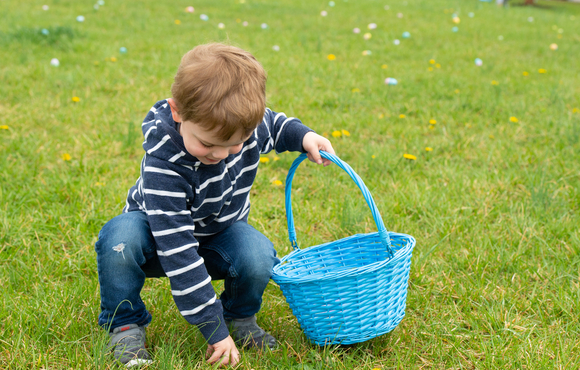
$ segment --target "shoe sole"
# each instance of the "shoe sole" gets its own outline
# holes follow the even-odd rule
[[[153,361],[152,360],[140,359],[133,359],[124,365],[128,368],[129,368],[136,366],[150,365]]]

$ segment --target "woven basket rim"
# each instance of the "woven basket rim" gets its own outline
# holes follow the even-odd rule
[[[357,234],[334,241],[302,249],[295,250],[282,258],[280,264],[276,265],[273,269],[272,279],[278,284],[291,284],[306,283],[314,281],[331,280],[355,276],[364,273],[368,273],[376,271],[390,264],[395,263],[409,255],[412,251],[416,243],[415,238],[411,235],[393,232],[388,232],[390,239],[403,239],[407,241],[404,246],[396,251],[393,256],[382,261],[377,261],[364,266],[353,268],[349,268],[342,270],[300,275],[302,276],[290,276],[283,271],[284,263],[306,253],[314,253],[331,245],[348,239],[373,236],[379,236],[378,231],[373,233]]]

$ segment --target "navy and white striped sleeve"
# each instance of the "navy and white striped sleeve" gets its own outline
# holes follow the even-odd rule
[[[274,112],[267,107],[262,123],[257,131],[257,139],[260,145],[261,153],[265,154],[269,152],[273,149],[278,153],[286,151],[295,151],[304,152],[302,145],[302,141],[305,134],[313,130],[304,125],[299,119],[292,117],[288,117],[283,113],[278,113]]]
[[[189,323],[196,325],[209,343],[213,344],[224,339],[230,334],[225,325],[221,303],[217,298],[203,260],[197,252],[199,244],[193,234],[195,227],[188,205],[188,199],[193,199],[194,194],[191,187],[178,169],[179,165],[167,166],[167,162],[151,156],[146,156],[142,169],[144,207],[146,211],[151,230],[156,243],[160,262],[170,281],[173,298],[180,312]]]

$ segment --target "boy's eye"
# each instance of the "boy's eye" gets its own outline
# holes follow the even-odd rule
[[[210,148],[214,145],[206,145],[205,143],[201,142],[199,143],[201,143],[203,147],[208,148]]]

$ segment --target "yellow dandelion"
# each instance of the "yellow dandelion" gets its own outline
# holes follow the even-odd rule
[[[341,130],[342,135],[348,137],[350,136],[350,132],[346,130],[342,129],[344,130]]]
[[[460,91],[461,90],[457,89],[453,91],[457,94],[461,93],[460,92]]]
[[[513,116],[509,118],[510,122],[517,123],[518,121],[519,120],[515,117]]]
[[[341,137],[342,135],[341,131],[335,130],[337,131],[333,131],[332,134],[333,137],[338,138],[336,137]]]
[[[379,119],[383,119],[384,118],[384,114],[382,113],[381,112],[378,116]]]
[[[277,161],[280,160],[280,157],[276,156],[274,156],[273,161]]]
[[[99,187],[104,186],[104,183],[98,182],[97,181],[94,185],[94,186]]]
[[[354,88],[350,91],[354,93],[359,93],[360,91],[360,89],[358,88]]]
[[[574,113],[576,113],[580,112],[580,109],[578,108],[573,108],[572,111]]]
[[[94,61],[94,65],[96,66],[99,65],[99,61]]]
[[[435,125],[429,125],[429,129],[433,130],[434,128],[435,130]]]
[[[66,161],[70,161],[72,159],[70,155],[71,154],[65,153],[61,155],[62,160]]]
[[[376,158],[376,155],[372,155],[371,158],[374,159]]]
[[[494,135],[492,134],[490,134],[489,137],[490,139],[494,139]]]
[[[434,125],[438,122],[434,119],[430,119],[429,122],[429,124]]]
[[[73,98],[72,96],[72,101],[76,103],[76,102],[80,102],[80,98],[76,96],[74,96]]]
[[[7,125],[0,125],[0,130],[8,130],[9,128],[9,126]]]
[[[327,57],[328,60],[332,61],[336,59],[336,56],[333,54],[329,54]]]
[[[111,57],[110,60],[112,62],[116,62],[117,60],[117,58],[115,57]]]
[[[438,62],[436,65],[436,68],[441,68],[441,66]]]
[[[499,82],[494,80],[493,81],[492,79],[491,84],[495,86],[500,84],[499,83]]]
[[[383,69],[387,69],[388,67],[388,65],[386,64],[384,64],[380,67]]]
[[[267,157],[261,157],[260,159],[260,163],[268,163],[270,159]]]
[[[242,22],[240,18],[237,18],[236,21],[237,23],[241,23]]]
[[[403,157],[406,159],[412,160],[416,160],[417,159],[416,156],[409,154],[405,153],[404,155],[403,153]]]
[[[523,76],[529,76],[529,72],[525,71],[523,71],[522,75],[523,73]]]
[[[274,180],[273,182],[272,180],[272,184],[277,187],[283,185],[282,181],[278,180]]]
[[[436,61],[434,59],[430,59],[429,62],[431,64],[436,64]]]
[[[538,73],[543,74],[547,73],[547,70],[542,68],[541,67],[538,71]]]
[[[181,23],[181,21],[177,19],[173,22],[177,25],[180,25]]]
[[[431,152],[429,151],[433,151],[433,148],[429,147],[426,147],[425,150],[426,151]]]
[[[406,118],[406,115],[405,114],[401,114],[400,113],[399,118],[404,119],[402,118]]]
[[[434,68],[432,67],[428,67],[428,71],[434,71]]]

